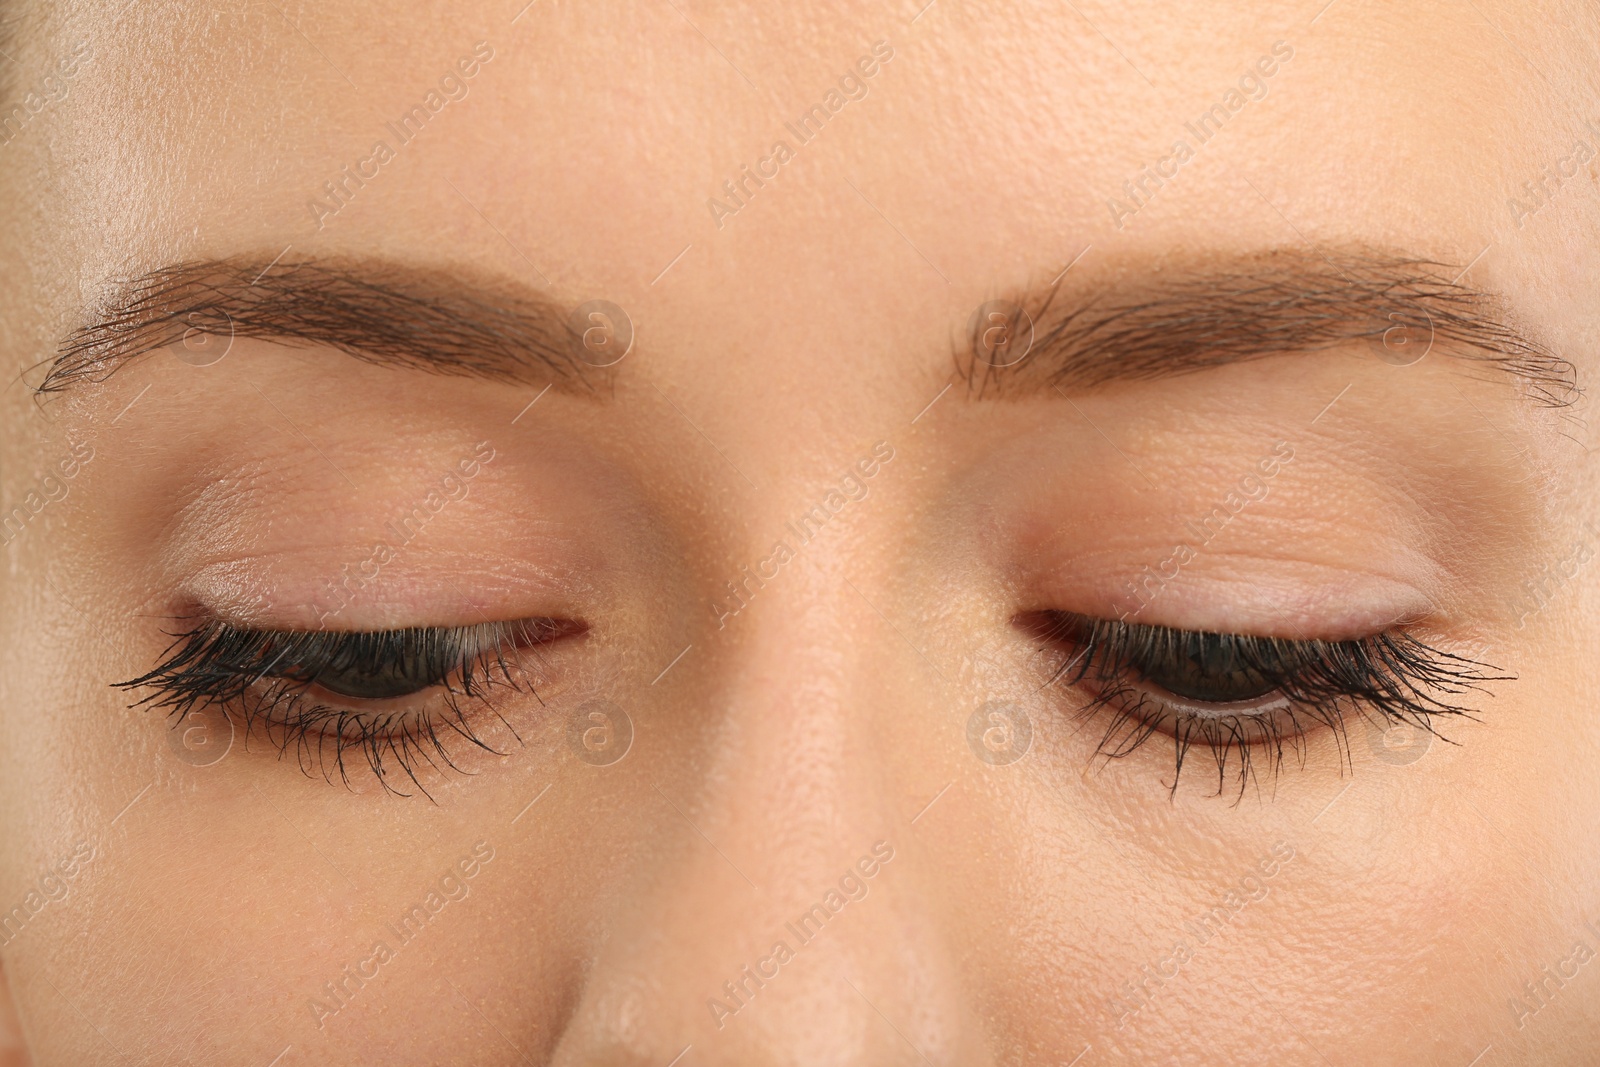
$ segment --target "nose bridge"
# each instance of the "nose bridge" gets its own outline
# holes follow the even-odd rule
[[[886,830],[893,815],[874,753],[872,716],[866,713],[866,682],[872,665],[853,635],[852,605],[839,593],[838,559],[798,558],[748,598],[746,608],[725,627],[730,646],[720,691],[720,711],[711,734],[719,780],[702,783],[703,801],[727,807],[728,831],[769,857],[775,874],[787,868],[792,874]]]
[[[948,1028],[961,1014],[956,977],[922,893],[904,818],[887,789],[873,717],[864,706],[873,662],[859,638],[865,604],[838,577],[837,562],[818,552],[749,587],[743,607],[720,630],[714,701],[703,735],[708,751],[692,773],[663,774],[652,789],[662,841],[652,857],[635,865],[631,911],[619,920],[585,988],[557,1063],[667,1063],[688,1045],[684,1063],[760,1065],[782,1063],[894,1064],[918,1062],[953,1044]]]

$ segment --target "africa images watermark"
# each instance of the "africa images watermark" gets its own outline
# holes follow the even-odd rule
[[[725,628],[728,619],[739,614],[768,582],[777,578],[783,567],[797,557],[798,551],[810,542],[828,522],[838,515],[850,504],[865,499],[869,491],[868,481],[894,458],[895,450],[885,440],[872,445],[871,451],[846,470],[835,486],[805,512],[784,526],[788,536],[775,542],[770,553],[755,564],[742,566],[740,580],[726,582],[727,601],[713,600],[709,606],[719,629]]]
[[[1285,41],[1278,41],[1272,46],[1270,55],[1263,55],[1215,103],[1195,120],[1184,123],[1184,130],[1195,142],[1181,136],[1175,139],[1169,152],[1154,163],[1143,166],[1137,176],[1122,183],[1126,201],[1112,196],[1106,200],[1115,227],[1122,230],[1128,220],[1149,204],[1158,190],[1177,177],[1180,169],[1195,157],[1199,148],[1209,142],[1231,118],[1241,113],[1249,102],[1263,100],[1269,93],[1268,80],[1278,73],[1281,63],[1287,63],[1294,58],[1294,48]]]
[[[24,927],[51,903],[58,902],[67,896],[72,882],[94,858],[96,849],[93,844],[85,841],[78,841],[71,852],[55,863],[25,893],[21,902],[10,910],[0,914],[0,946],[7,945],[19,935]]]
[[[1589,539],[1579,539],[1574,541],[1570,550],[1555,560],[1542,562],[1536,575],[1523,581],[1517,598],[1512,602],[1511,609],[1518,614],[1514,628],[1520,630],[1526,626],[1529,619],[1541,613],[1566,585],[1572,582],[1594,556],[1594,545]],[[1582,527],[1591,536],[1600,538],[1600,532],[1586,519]]]
[[[463,457],[440,477],[438,483],[404,513],[386,522],[385,527],[393,536],[393,541],[377,541],[364,558],[354,564],[342,564],[338,578],[326,580],[326,598],[310,605],[316,616],[319,628],[325,627],[328,619],[344,611],[367,586],[376,580],[384,567],[394,560],[449,503],[466,498],[471,482],[498,455],[491,442],[485,440],[477,443],[472,454]]]
[[[18,537],[31,521],[39,516],[47,507],[66,498],[70,491],[70,483],[95,456],[94,447],[85,441],[69,444],[68,454],[57,460],[56,469],[60,474],[52,472],[43,476],[35,487],[24,494],[21,502],[0,515],[0,543],[9,544]]]
[[[1582,137],[1575,139],[1567,154],[1557,158],[1553,164],[1544,164],[1537,178],[1523,182],[1517,196],[1508,197],[1507,206],[1518,229],[1552,202],[1561,191],[1566,181],[1579,176],[1584,166],[1596,159],[1596,149]],[[1600,126],[1591,120],[1584,121],[1590,135],[1600,140]]]
[[[1564,988],[1577,977],[1582,967],[1595,958],[1596,948],[1583,937],[1575,937],[1567,953],[1551,965],[1542,966],[1538,977],[1523,983],[1522,992],[1507,999],[1507,1006],[1517,1030],[1523,1029],[1531,1019],[1556,999]],[[1585,922],[1584,931],[1600,945],[1600,919]]]
[[[718,1030],[722,1029],[728,1020],[749,1006],[754,997],[781,973],[781,968],[796,958],[797,953],[819,935],[826,924],[849,904],[863,900],[870,892],[870,883],[895,856],[894,848],[888,841],[882,840],[873,843],[869,854],[861,856],[837,881],[837,888],[830,887],[821,897],[795,919],[785,924],[786,937],[775,940],[769,952],[754,963],[743,967],[735,978],[723,983],[723,997],[707,997],[707,1007]]]
[[[1224,931],[1242,911],[1252,903],[1265,899],[1271,890],[1267,882],[1295,857],[1296,851],[1292,844],[1282,841],[1275,844],[1237,884],[1226,892],[1217,905],[1185,922],[1184,930],[1192,941],[1177,939],[1170,950],[1151,964],[1141,964],[1139,976],[1124,982],[1118,994],[1108,999],[1108,1011],[1116,1020],[1116,1029],[1120,1031],[1151,1003],[1156,993],[1168,982],[1176,979],[1198,950]]]
[[[317,231],[323,229],[328,218],[338,214],[367,184],[379,176],[382,168],[397,157],[396,146],[404,147],[419,135],[428,122],[448,105],[465,99],[470,89],[468,82],[480,72],[482,65],[494,59],[494,49],[485,41],[478,41],[471,53],[458,59],[452,68],[439,77],[437,87],[428,90],[420,103],[414,104],[396,121],[384,122],[385,129],[395,142],[395,147],[386,140],[376,140],[367,156],[343,167],[335,177],[323,183],[323,194],[308,199],[307,207]]]
[[[323,1030],[327,1019],[350,1005],[366,985],[377,978],[382,968],[397,958],[399,950],[411,942],[452,902],[464,900],[471,890],[469,884],[495,856],[495,850],[488,842],[481,840],[473,845],[469,853],[448,867],[427,889],[421,900],[410,904],[395,921],[386,926],[386,933],[393,943],[383,937],[375,941],[366,955],[352,964],[344,965],[339,976],[323,985],[320,997],[308,997],[306,1006],[318,1028]]]
[[[93,57],[91,43],[80,39],[55,65],[55,69],[25,93],[21,101],[6,111],[0,111],[0,146],[9,145],[32,120],[68,96],[71,80],[79,74],[84,63]]]
[[[1185,520],[1186,531],[1194,536],[1176,545],[1170,554],[1153,567],[1147,563],[1136,578],[1124,580],[1126,598],[1116,608],[1118,619],[1123,621],[1141,614],[1200,552],[1249,505],[1265,499],[1270,491],[1269,481],[1278,475],[1284,465],[1294,461],[1294,449],[1288,442],[1280,440],[1222,499],[1197,520]]]
[[[853,67],[840,76],[835,87],[828,90],[820,103],[814,104],[794,122],[784,122],[784,129],[803,147],[820,134],[830,119],[840,113],[848,103],[865,99],[870,89],[868,81],[879,73],[881,64],[886,64],[894,58],[894,49],[886,39],[874,43],[869,54],[859,57]],[[707,198],[707,207],[718,230],[722,229],[727,217],[737,214],[765,184],[778,176],[782,167],[795,158],[796,150],[787,140],[779,139],[753,166],[743,163],[737,176],[724,182],[722,188],[723,200],[715,196]]]

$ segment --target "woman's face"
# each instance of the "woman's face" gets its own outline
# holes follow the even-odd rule
[[[898,5],[225,3],[21,4],[8,12],[3,128],[4,584],[0,639],[0,1029],[36,1063],[424,1064],[1581,1064],[1600,1042],[1599,515],[1590,400],[1600,337],[1600,112],[1593,12],[1476,4]]]

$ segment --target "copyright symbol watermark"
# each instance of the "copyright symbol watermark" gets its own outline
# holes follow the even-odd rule
[[[231,349],[235,335],[233,319],[224,311],[216,310],[207,312],[191,312],[184,317],[188,325],[180,339],[170,344],[167,348],[181,361],[194,367],[207,367],[219,362]]]
[[[631,748],[634,732],[631,717],[618,705],[605,699],[592,699],[578,707],[569,721],[567,735],[568,745],[579,759],[593,766],[608,766],[621,760]]]
[[[220,710],[213,708],[191,708],[167,730],[168,746],[172,754],[181,762],[193,767],[210,767],[221,761],[229,752],[234,741],[235,731],[233,720]]]
[[[1391,312],[1381,330],[1368,336],[1369,345],[1381,360],[1395,366],[1409,366],[1418,362],[1428,354],[1434,342],[1435,333],[1433,321],[1424,308],[1403,312]]]
[[[990,300],[979,306],[969,321],[969,331],[977,360],[992,367],[1000,368],[1014,366],[1027,357],[1034,342],[1034,323],[1027,311],[1015,303],[1005,300]]]
[[[1436,735],[1430,731],[1410,722],[1367,719],[1367,736],[1369,748],[1375,758],[1384,763],[1395,766],[1405,766],[1417,762],[1429,751]]]
[[[634,329],[630,317],[621,307],[607,300],[591,300],[580,305],[569,314],[568,323],[573,339],[574,350],[579,359],[593,367],[609,367],[619,362],[630,353],[634,338]]]
[[[973,712],[967,723],[966,734],[969,746],[980,761],[991,765],[1002,766],[1011,764],[1021,759],[1031,747],[1032,733],[1031,721],[1025,710],[1018,704],[997,701],[984,704]]]

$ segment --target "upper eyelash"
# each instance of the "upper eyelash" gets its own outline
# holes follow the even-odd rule
[[[1246,738],[1243,717],[1199,721],[1168,710],[1143,716],[1151,700],[1128,684],[1127,675],[1164,658],[1206,646],[1270,681],[1289,703],[1292,729],[1283,735],[1271,717],[1250,720],[1251,728],[1264,732],[1272,777],[1280,771],[1287,746],[1304,761],[1302,716],[1332,728],[1345,763],[1349,762],[1344,708],[1391,723],[1406,723],[1440,737],[1431,720],[1439,716],[1474,717],[1472,709],[1453,700],[1470,692],[1487,692],[1482,683],[1512,679],[1489,665],[1430,646],[1407,633],[1384,633],[1349,641],[1297,640],[1182,630],[1058,612],[1043,612],[1042,638],[1074,645],[1078,652],[1049,679],[1075,685],[1092,675],[1105,686],[1078,714],[1086,718],[1103,707],[1114,711],[1095,753],[1107,759],[1130,755],[1171,719],[1188,720],[1175,734],[1174,794],[1190,747],[1198,741],[1211,749],[1222,793],[1232,759],[1240,797],[1256,775],[1254,754],[1261,741]],[[154,690],[131,706],[166,708],[177,722],[197,706],[239,707],[249,727],[270,715],[281,751],[295,744],[302,769],[308,771],[314,733],[316,758],[328,778],[324,744],[332,736],[340,779],[348,783],[347,750],[359,747],[380,783],[393,792],[388,761],[392,761],[418,790],[427,793],[415,775],[421,762],[456,769],[433,718],[363,713],[310,701],[303,692],[312,682],[269,673],[284,661],[298,664],[310,676],[329,666],[415,655],[445,678],[446,728],[473,745],[494,752],[473,730],[456,697],[484,699],[485,690],[499,684],[522,689],[506,658],[508,647],[536,645],[572,631],[572,624],[548,618],[513,622],[364,632],[250,630],[209,619],[177,635],[155,669],[115,686]]]
[[[332,761],[342,782],[350,783],[346,752],[358,748],[383,787],[407,796],[391,782],[393,764],[422,793],[428,793],[416,776],[422,764],[459,770],[449,756],[439,726],[485,751],[496,752],[475,733],[458,699],[464,697],[483,701],[520,742],[515,730],[486,699],[486,690],[499,686],[530,692],[543,703],[536,689],[513,670],[516,650],[530,648],[581,629],[577,623],[542,618],[454,627],[421,627],[369,632],[256,630],[209,619],[177,634],[154,670],[114,685],[118,688],[152,690],[130,707],[166,708],[176,724],[195,708],[214,706],[242,713],[247,737],[252,726],[265,721],[275,728],[269,735],[283,753],[293,744],[302,770],[310,774],[312,757],[330,781],[327,741],[333,739]],[[432,717],[362,712],[321,703],[305,693],[319,669],[407,655],[417,657],[441,677],[446,712],[437,723]],[[297,664],[306,678],[272,675],[272,671],[287,663]]]
[[[1076,651],[1045,683],[1075,685],[1091,676],[1106,686],[1078,712],[1085,720],[1104,707],[1114,712],[1095,751],[1106,760],[1130,755],[1164,725],[1175,724],[1174,795],[1190,748],[1197,742],[1208,747],[1216,761],[1219,796],[1226,786],[1231,761],[1240,799],[1251,781],[1258,781],[1256,750],[1264,748],[1272,780],[1276,779],[1288,749],[1304,763],[1306,728],[1301,716],[1333,730],[1344,766],[1351,763],[1344,718],[1350,709],[1370,721],[1410,725],[1450,742],[1434,728],[1437,717],[1475,718],[1475,711],[1458,700],[1469,693],[1489,694],[1484,683],[1515,679],[1490,665],[1433,647],[1402,630],[1346,641],[1302,640],[1183,630],[1059,612],[1043,612],[1037,629],[1046,640],[1072,645]],[[1291,728],[1284,733],[1269,715],[1250,720],[1235,715],[1203,720],[1164,708],[1146,717],[1150,698],[1129,684],[1128,674],[1143,675],[1141,667],[1197,647],[1221,651],[1246,670],[1257,672],[1287,699]],[[1259,735],[1247,738],[1247,726]]]

